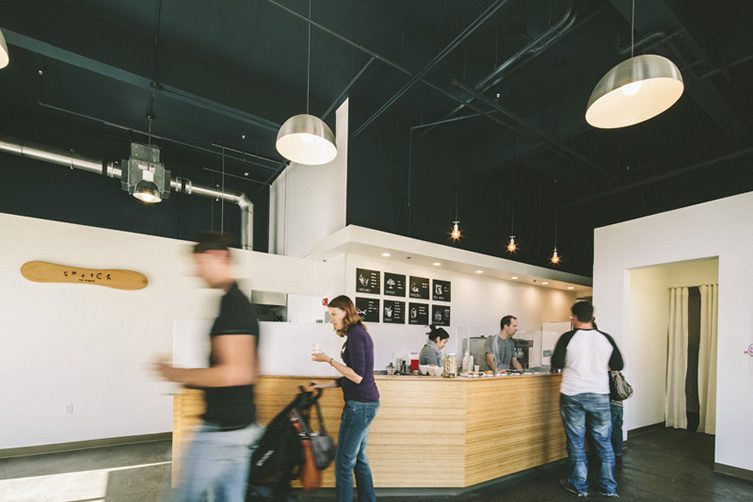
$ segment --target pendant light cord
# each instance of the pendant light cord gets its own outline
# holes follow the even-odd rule
[[[634,56],[634,39],[635,27],[634,29],[635,23],[635,0],[633,0],[632,3],[631,29],[631,58],[635,57]]]
[[[455,221],[458,221],[458,173],[458,169],[456,166],[455,181]]]
[[[308,27],[307,44],[307,80],[306,103],[306,114],[309,114],[310,83],[310,70],[311,48],[311,22],[307,23]],[[311,16],[312,10],[311,0],[309,0],[308,19],[311,20]]]
[[[226,148],[222,147],[222,163],[221,186],[221,190],[222,194],[221,201],[221,211],[220,234],[221,236],[224,235],[224,218],[225,186],[225,149]]]

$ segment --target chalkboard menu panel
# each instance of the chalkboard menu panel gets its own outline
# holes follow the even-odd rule
[[[409,305],[409,310],[408,323],[414,325],[421,325],[425,326],[429,324],[429,304],[413,303],[412,301]]]
[[[406,275],[394,274],[385,272],[384,291],[384,295],[388,296],[392,296],[405,297],[405,285]]]
[[[381,283],[380,279],[381,275],[380,271],[364,269],[356,269],[356,292],[363,293],[380,294],[381,288]]]
[[[444,301],[448,302],[451,301],[451,281],[433,280],[432,289],[432,300]]]
[[[382,322],[386,323],[403,324],[405,323],[405,302],[400,301],[384,300],[383,309]]]
[[[438,305],[432,305],[432,319],[431,323],[438,326],[450,326],[450,306]]]
[[[425,278],[415,277],[411,276],[409,284],[409,294],[410,298],[424,299],[427,300],[429,299],[429,279]]]
[[[380,322],[380,299],[356,297],[356,309],[364,322]]]

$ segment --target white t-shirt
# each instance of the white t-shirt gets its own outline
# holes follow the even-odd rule
[[[609,394],[609,380],[608,375],[610,358],[614,349],[606,336],[596,330],[577,330],[568,343],[565,358],[565,365],[563,369],[563,377],[560,393],[570,396],[583,393]]]

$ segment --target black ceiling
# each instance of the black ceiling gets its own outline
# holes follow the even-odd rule
[[[513,259],[545,266],[556,236],[564,270],[591,275],[593,227],[753,190],[751,129],[753,124],[753,3],[746,1],[708,2],[641,0],[635,2],[635,54],[656,53],[672,59],[682,71],[686,92],[670,111],[642,124],[618,130],[596,130],[584,122],[585,105],[595,84],[608,69],[631,55],[631,1],[431,0],[311,1],[311,42],[310,113],[322,116],[346,95],[350,97],[350,117],[348,222],[444,244],[456,213],[466,236],[455,246],[508,258],[504,246],[512,226],[522,249]],[[0,24],[11,50],[11,64],[0,72],[1,133],[106,159],[127,158],[130,140],[144,141],[148,112],[155,114],[153,129],[169,170],[202,184],[219,184],[222,161],[219,145],[255,154],[228,153],[225,157],[226,186],[246,192],[256,205],[256,248],[266,249],[267,187],[283,166],[274,146],[276,128],[291,115],[306,111],[308,0],[148,0],[19,0],[3,2]],[[207,227],[237,227],[238,216],[214,202],[176,195],[156,208],[137,207],[115,181],[3,155],[1,160],[12,181],[0,187],[0,211],[184,238]],[[88,197],[61,197],[61,192],[84,191]],[[334,112],[324,118],[334,127]],[[425,124],[458,118],[433,127]]]

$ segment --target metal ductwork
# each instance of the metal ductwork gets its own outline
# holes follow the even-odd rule
[[[118,179],[122,179],[122,171],[115,163],[95,160],[62,150],[43,146],[0,136],[0,151],[64,166],[73,169],[77,169]],[[253,203],[244,193],[240,192],[221,190],[210,187],[193,184],[190,180],[185,178],[176,177],[169,180],[169,188],[174,192],[196,195],[209,198],[220,199],[236,204],[241,209],[241,245],[244,250],[253,250]]]

